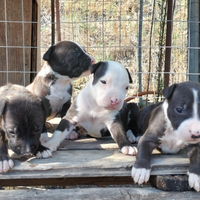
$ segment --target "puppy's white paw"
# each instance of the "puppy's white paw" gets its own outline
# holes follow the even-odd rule
[[[123,148],[122,146],[121,152],[126,155],[136,155],[137,153],[137,148],[133,146],[124,146]]]
[[[127,138],[130,143],[135,143],[136,142],[136,138],[131,130],[129,129],[126,133]]]
[[[144,183],[145,181],[145,183],[149,180],[150,176],[150,170],[148,169],[142,168],[138,168],[132,167],[132,170],[131,175],[135,183],[138,183],[139,185]]]
[[[52,154],[50,150],[45,150],[41,152],[38,151],[36,155],[36,158],[40,158],[38,159],[44,158],[48,158],[52,157]]]
[[[13,163],[12,159],[8,159],[10,160],[6,160],[0,161],[0,173],[7,172],[8,171],[14,167],[14,161]]]
[[[50,138],[48,137],[47,133],[41,133],[40,140],[41,144],[43,144],[47,142]]]
[[[64,139],[71,140],[75,140],[79,138],[79,134],[77,132],[73,131],[69,132],[71,133]]]
[[[200,176],[196,174],[188,172],[189,178],[188,179],[189,185],[192,189],[193,187],[198,193],[200,190]]]
[[[42,145],[48,148],[48,150],[49,148],[51,152],[53,152],[57,151],[57,149],[59,145],[57,145],[55,140],[51,140],[50,138],[50,140],[43,144]]]

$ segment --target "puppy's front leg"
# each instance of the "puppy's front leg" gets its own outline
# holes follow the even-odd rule
[[[136,156],[136,161],[133,167],[132,166],[132,170],[131,174],[133,179],[135,183],[142,184],[148,181],[150,177],[150,172],[151,166],[150,168],[151,156],[152,152],[155,147],[159,145],[155,142],[153,142],[157,140],[155,138],[147,137],[142,136],[140,140],[139,141],[138,148],[138,152]]]
[[[10,157],[9,158],[8,151],[5,139],[5,134],[3,130],[1,128],[0,130],[0,173],[5,172],[6,172],[14,167],[14,163]]]
[[[69,109],[71,104],[71,100],[67,101],[63,106],[60,114],[61,116],[62,119],[66,114]]]
[[[191,145],[188,148],[188,154],[190,161],[189,172],[188,170],[189,180],[188,178],[189,185],[190,187],[195,189],[198,193],[200,190],[200,145],[198,142],[197,144]]]
[[[61,143],[70,133],[74,127],[74,124],[73,124],[69,121],[67,119],[63,118],[60,122],[52,137],[51,136],[50,140],[43,144],[45,147],[49,148],[52,152],[57,150],[57,149]]]
[[[128,140],[126,136],[125,131],[121,122],[116,120],[113,123],[109,124],[107,124],[107,127],[111,134],[111,135],[115,141],[118,145],[121,152],[126,155],[136,155],[137,151],[137,148],[131,145],[131,144]]]
[[[44,123],[42,132],[40,137],[40,141],[42,145],[43,144],[49,140],[49,136],[48,138],[47,132],[46,123]]]

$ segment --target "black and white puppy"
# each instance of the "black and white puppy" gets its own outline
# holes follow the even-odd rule
[[[47,158],[52,156],[52,155],[49,149],[41,145],[40,140],[40,136],[43,130],[45,125],[46,115],[45,116],[46,111],[42,101],[35,95],[28,91],[25,87],[17,85],[7,84],[7,85],[0,87],[0,173],[6,172],[14,166],[12,159],[8,156],[8,147],[18,155],[22,155],[26,156],[33,155],[37,155],[38,158]]]
[[[27,89],[38,96],[42,98],[48,109],[47,116],[47,121],[55,117],[59,114],[62,118],[65,115],[71,104],[72,87],[71,82],[76,79],[80,77],[86,76],[90,74],[89,68],[95,61],[93,57],[86,53],[84,49],[78,44],[74,42],[70,41],[62,41],[50,47],[43,57],[44,60],[47,61],[41,69],[31,84],[27,86]],[[48,139],[45,131],[42,135],[41,141],[42,143]]]
[[[69,135],[73,128],[77,125],[82,127],[86,130],[88,134],[94,137],[100,137],[104,136],[108,129],[115,141],[118,145],[122,153],[132,155],[136,155],[137,149],[131,145],[126,136],[125,132],[125,128],[121,120],[119,111],[121,110],[124,104],[124,99],[126,94],[129,87],[129,82],[132,82],[129,72],[120,64],[111,60],[106,62],[100,62],[90,67],[90,70],[92,74],[90,79],[83,90],[79,94],[76,99],[72,104],[66,115],[62,119],[51,139],[47,142],[44,145],[51,149],[52,151],[56,151],[61,142]]]
[[[154,148],[158,148],[165,153],[177,153],[181,148],[187,147],[190,164],[188,173],[189,177],[189,185],[199,192],[200,190],[200,102],[200,84],[193,82],[184,82],[179,84],[175,84],[163,90],[162,92],[165,98],[165,102],[149,106],[140,111],[139,116],[139,127],[143,126],[143,130],[144,134],[141,138],[138,145],[138,153],[136,157],[136,161],[132,169],[132,176],[135,182],[141,184],[148,181],[150,176],[151,162],[151,155]]]

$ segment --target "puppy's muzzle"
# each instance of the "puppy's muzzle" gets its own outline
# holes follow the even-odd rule
[[[121,103],[121,100],[120,100],[116,98],[117,99],[111,99],[111,105],[117,105]]]
[[[37,146],[33,145],[31,145],[31,146],[27,144],[23,147],[19,147],[17,148],[20,152],[21,155],[26,156],[30,156],[34,154],[37,149]]]

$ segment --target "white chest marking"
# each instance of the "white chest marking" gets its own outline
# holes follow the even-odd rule
[[[54,74],[57,79],[55,83],[51,85],[51,82],[49,86],[50,88],[50,95],[47,95],[46,97],[49,101],[51,106],[52,112],[51,116],[48,117],[48,119],[55,117],[55,116],[62,108],[63,104],[64,104],[71,99],[71,96],[68,91],[70,90],[71,86],[71,82],[69,77],[67,76],[63,76],[53,71],[49,65],[47,64],[46,63],[44,70],[41,70],[38,75],[44,77],[48,75],[46,74]]]
[[[50,87],[50,95],[46,96],[46,97],[49,101],[51,106],[52,112],[52,117],[54,117],[62,108],[65,103],[70,100],[71,96],[68,91],[70,88],[71,87],[70,84],[66,85],[67,84],[59,84],[59,81]]]
[[[86,113],[87,112],[83,112],[79,113],[75,120],[79,122],[77,123],[84,128],[91,136],[97,137],[101,137],[101,130],[108,127],[107,126],[107,125],[109,122],[112,123],[115,117],[115,114],[113,113],[109,113],[108,111],[100,112],[89,111]]]
[[[101,130],[107,127],[107,124],[112,123],[115,118],[118,111],[110,111],[103,108],[97,106],[97,105],[91,96],[92,95],[89,96],[87,92],[82,90],[78,97],[76,102],[77,104],[77,106],[78,116],[74,117],[73,120],[74,121],[76,122],[86,130],[91,136],[100,137],[101,137]],[[87,101],[84,100],[88,99],[87,100]]]

